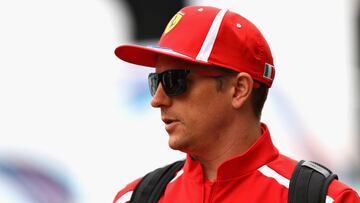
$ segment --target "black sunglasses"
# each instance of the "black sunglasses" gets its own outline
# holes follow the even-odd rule
[[[151,95],[154,96],[161,81],[161,83],[163,88],[165,92],[168,96],[177,96],[183,94],[187,89],[187,83],[186,78],[187,76],[190,72],[190,70],[182,69],[171,69],[173,70],[169,70],[159,73],[150,73],[148,77],[149,87]]]

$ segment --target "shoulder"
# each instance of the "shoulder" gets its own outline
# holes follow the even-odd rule
[[[328,197],[326,197],[330,199],[330,202],[337,203],[360,203],[360,198],[357,192],[351,188],[340,181],[336,180],[335,180],[333,181],[332,181],[328,189]]]
[[[285,178],[289,180],[290,180],[293,172],[298,161],[295,160],[281,154],[278,155],[276,159],[273,160],[269,163],[266,166],[273,170],[280,175]]]
[[[274,183],[280,187],[278,188],[287,189],[288,189],[292,173],[296,165],[297,161],[294,160],[287,157],[283,155],[279,154],[276,158],[266,164],[262,166],[258,169],[263,178],[261,179],[265,180],[270,181]]]
[[[148,181],[152,181],[150,183],[155,183],[160,184],[159,180],[172,181],[175,179],[179,177],[178,171],[183,167],[184,161],[185,160],[180,160],[164,166],[156,169],[148,173],[144,176],[135,180],[127,185],[127,186],[118,192],[114,199],[113,203],[129,203],[134,190],[138,185],[143,178],[145,182],[145,183],[149,183]]]
[[[288,185],[298,161],[297,161],[286,156],[280,154],[278,157],[266,165],[275,175],[271,175],[280,183],[282,182],[284,186],[288,186]],[[331,183],[329,186],[327,196],[327,202],[338,203],[360,203],[360,198],[356,191],[351,188],[340,181],[335,179]],[[272,173],[267,172],[270,174]],[[341,176],[340,179],[341,181]]]
[[[141,181],[142,177],[135,180],[127,185],[117,193],[114,199],[113,203],[126,203],[130,202],[130,199],[133,191],[139,182]]]

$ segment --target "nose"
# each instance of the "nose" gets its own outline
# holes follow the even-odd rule
[[[171,98],[168,96],[166,94],[163,88],[161,83],[160,83],[151,101],[151,106],[155,108],[161,108],[159,107],[169,106],[171,103]]]

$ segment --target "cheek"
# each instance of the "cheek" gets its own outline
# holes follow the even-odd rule
[[[222,140],[221,139],[221,134],[223,131],[224,126],[223,119],[223,114],[219,113],[220,112],[210,110],[206,104],[200,108],[194,108],[190,110],[187,116],[186,124],[184,130],[184,135],[186,135],[188,141],[193,150],[201,150],[201,149],[205,150]]]
[[[187,124],[190,129],[198,133],[205,133],[203,134],[213,133],[224,127],[224,121],[228,120],[227,118],[229,114],[227,108],[225,104],[220,102],[216,102],[209,100],[205,102],[199,100],[193,103],[193,105],[189,105],[188,111],[183,113],[187,116]],[[216,100],[219,101],[221,100]]]
[[[189,91],[191,94],[187,95],[182,114],[183,114],[186,124],[187,129],[186,130],[190,133],[203,134],[215,133],[224,127],[224,121],[228,120],[231,104],[226,98],[226,94],[222,92],[218,92],[216,88],[216,84],[214,80],[209,80],[206,85],[200,84]]]

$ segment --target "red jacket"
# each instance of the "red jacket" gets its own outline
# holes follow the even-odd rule
[[[159,203],[231,203],[239,202],[252,203],[287,203],[288,193],[288,187],[291,176],[297,162],[285,156],[280,154],[273,144],[267,127],[263,124],[262,126],[263,134],[251,148],[241,155],[226,161],[218,168],[216,181],[211,182],[204,178],[202,168],[200,162],[193,160],[188,154],[184,167],[180,170],[172,181],[168,184],[164,194],[159,201]],[[349,187],[334,179],[329,187],[326,203],[360,203],[360,199],[357,193]],[[128,185],[117,194],[113,203],[125,203],[129,202],[132,192],[141,179],[141,177]]]

